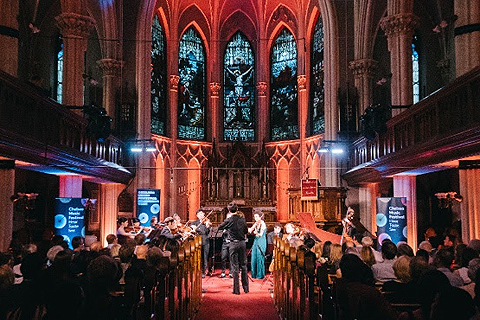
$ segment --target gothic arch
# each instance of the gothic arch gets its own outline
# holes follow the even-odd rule
[[[192,4],[179,13],[178,24],[178,39],[180,39],[185,32],[189,28],[193,26],[195,30],[199,33],[206,51],[206,56],[209,57],[209,45],[212,32],[210,23],[203,11],[195,4]]]

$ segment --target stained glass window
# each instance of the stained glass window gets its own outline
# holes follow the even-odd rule
[[[315,26],[313,37],[311,53],[311,65],[310,88],[310,108],[311,130],[312,135],[320,134],[325,132],[325,126],[324,93],[324,42],[323,23],[321,17],[319,17]]]
[[[206,88],[205,83],[206,79],[205,64],[205,50],[201,39],[198,33],[193,28],[189,28],[183,35],[180,42],[179,51],[179,73],[178,128],[178,138],[201,140],[205,139],[205,124]]]
[[[416,49],[415,43],[412,43],[412,67],[413,89],[413,103],[415,103],[419,102],[420,98],[420,88],[419,59],[419,55],[417,50]],[[415,37],[414,40],[416,40]]]
[[[287,29],[283,29],[275,40],[272,50],[271,59],[271,78],[270,105],[270,118],[271,136],[272,140],[276,140],[295,139],[299,138],[298,123],[298,117],[297,72],[297,50],[295,40],[293,36]]]
[[[59,41],[59,45],[57,51],[57,58],[56,56],[57,62],[57,73],[56,78],[57,76],[56,87],[56,98],[57,102],[61,104],[62,102],[62,98],[63,78],[63,59],[64,53],[63,46],[63,42],[60,37]]]
[[[151,132],[155,134],[166,135],[167,104],[167,86],[166,63],[166,44],[165,35],[157,15],[153,18],[152,33],[151,74]]]
[[[254,79],[255,72],[254,65],[254,55],[250,44],[247,39],[242,33],[238,32],[231,39],[227,45],[224,57],[224,141],[253,141],[255,138],[255,134]]]

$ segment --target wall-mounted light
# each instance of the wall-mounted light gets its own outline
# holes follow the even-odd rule
[[[318,150],[319,153],[329,153],[333,154],[338,155],[342,154],[346,152],[346,148],[345,143],[341,141],[331,140],[323,140],[321,146]]]
[[[134,153],[149,152],[154,152],[156,151],[155,142],[149,139],[144,139],[142,140],[136,140],[129,142],[129,148],[130,152]]]

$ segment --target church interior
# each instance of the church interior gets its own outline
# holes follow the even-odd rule
[[[195,220],[198,208],[204,209],[215,227],[224,220],[227,204],[235,203],[251,227],[254,213],[261,212],[270,232],[275,223],[300,222],[298,213],[310,213],[317,228],[338,234],[348,207],[353,208],[360,226],[374,236],[379,234],[378,199],[402,197],[406,212],[403,239],[415,252],[430,227],[439,235],[453,233],[465,243],[480,236],[480,99],[476,94],[480,88],[480,3],[468,0],[142,0],[0,0],[0,217],[0,252],[8,250],[14,238],[38,242],[57,225],[56,199],[71,198],[91,199],[85,210],[83,237],[93,237],[106,245],[106,236],[117,232],[119,218],[131,219],[139,216],[138,190],[159,190],[157,216],[159,222],[175,214],[185,223]],[[303,182],[314,181],[315,198],[304,198]]]

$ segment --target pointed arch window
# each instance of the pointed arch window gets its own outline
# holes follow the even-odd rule
[[[325,132],[325,118],[324,95],[324,32],[322,20],[320,16],[317,20],[313,33],[311,53],[311,60],[310,93],[310,113],[311,131],[312,135],[320,134]]]
[[[245,35],[238,31],[230,40],[227,45],[224,57],[224,119],[223,123],[224,127],[224,141],[255,141],[255,114],[254,99],[255,88],[254,86],[255,64],[253,51],[249,42]]]
[[[204,140],[206,136],[205,130],[206,92],[206,82],[205,49],[201,39],[197,31],[191,27],[184,34],[180,40],[179,53],[179,87],[178,92],[179,96],[178,103],[178,138],[185,139]]]
[[[56,52],[56,64],[57,68],[56,73],[56,101],[61,104],[62,102],[63,79],[63,66],[64,56],[63,41],[61,37],[58,37],[57,41]]]
[[[416,45],[415,44],[417,40],[418,39],[415,35],[412,44],[412,76],[413,84],[412,82],[413,88],[413,103],[416,103],[420,101],[420,81],[419,60],[419,56]]]
[[[275,40],[272,49],[270,60],[271,71],[270,78],[270,117],[271,139],[275,141],[299,138],[298,121],[298,105],[297,82],[297,51],[295,39],[285,27],[279,34]]]
[[[166,68],[167,64],[166,55],[166,40],[164,31],[160,23],[158,16],[155,16],[152,24],[152,41],[151,64],[151,132],[155,134],[164,135],[166,134],[167,104],[167,79]]]

